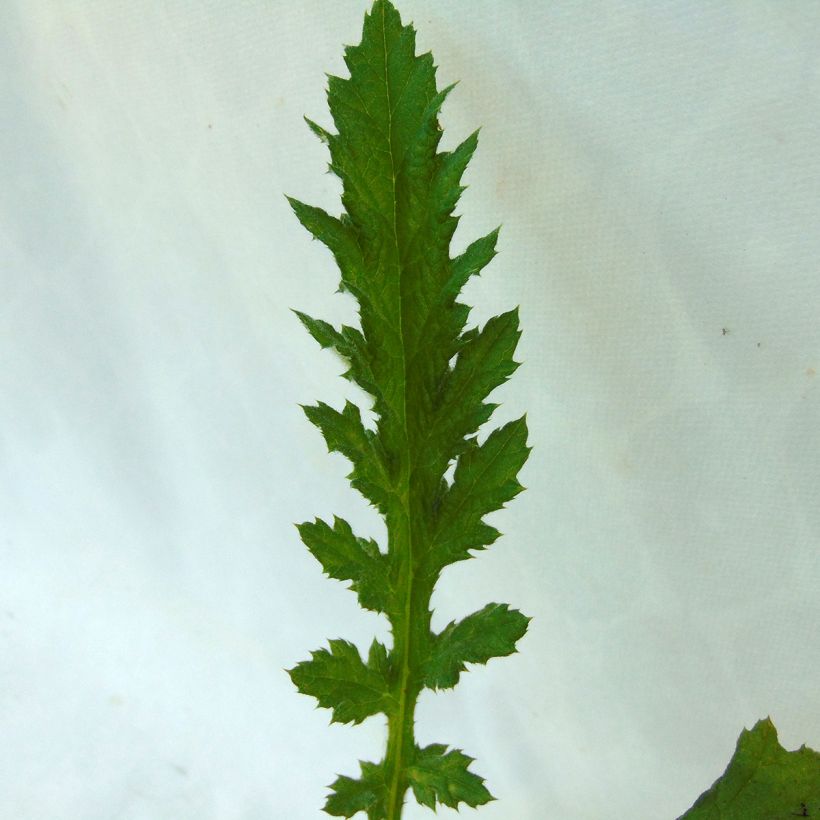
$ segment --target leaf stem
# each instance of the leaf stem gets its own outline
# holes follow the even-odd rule
[[[385,767],[389,781],[388,791],[387,820],[400,820],[406,791],[408,784],[403,770],[413,751],[415,745],[414,732],[414,714],[419,690],[412,682],[410,655],[412,606],[409,600],[403,615],[404,624],[396,624],[402,631],[397,633],[395,640],[395,650],[400,662],[398,681],[398,709],[390,719]],[[411,577],[408,577],[406,587],[409,597],[412,588]]]
[[[398,592],[402,605],[391,621],[394,640],[392,656],[396,664],[394,696],[398,706],[388,719],[388,738],[385,766],[388,789],[387,820],[400,820],[405,796],[409,784],[406,772],[415,755],[414,718],[417,701],[422,688],[420,671],[423,658],[429,644],[430,615],[429,606],[432,589],[429,583],[416,577],[414,570],[410,506],[408,501],[392,527],[398,563]]]

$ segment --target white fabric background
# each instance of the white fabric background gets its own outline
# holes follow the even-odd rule
[[[0,4],[0,628],[0,816],[14,820],[298,820],[319,817],[326,783],[382,752],[383,723],[332,727],[282,672],[333,636],[366,643],[387,630],[338,583],[324,579],[291,523],[341,513],[365,534],[381,535],[380,523],[344,480],[347,462],[329,454],[297,404],[360,398],[339,376],[340,362],[312,342],[287,308],[337,321],[355,316],[328,254],[298,226],[281,193],[338,210],[338,184],[325,170],[327,155],[301,121],[304,113],[328,125],[323,72],[343,72],[342,43],[358,42],[366,2],[10,0]],[[810,2],[518,2],[403,0],[401,10],[419,29],[419,45],[434,50],[441,84],[461,79],[444,110],[445,147],[484,126],[463,204],[457,247],[504,222],[499,257],[466,291],[476,322],[521,303],[523,367],[500,393],[499,421],[528,410],[534,452],[521,478],[529,490],[494,519],[505,534],[488,553],[446,571],[435,599],[438,627],[495,599],[534,616],[520,654],[472,671],[453,692],[422,698],[418,737],[465,748],[499,800],[479,812],[487,820],[672,820],[724,770],[740,729],[771,713],[785,746],[820,745],[820,602],[818,229],[820,178],[820,5]],[[410,801],[408,820],[429,816]]]

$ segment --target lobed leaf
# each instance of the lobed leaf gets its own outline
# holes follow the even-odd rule
[[[363,662],[356,646],[344,640],[338,639],[329,641],[330,651],[323,649],[311,653],[312,659],[298,664],[289,673],[293,682],[301,693],[315,697],[321,707],[333,709],[332,722],[356,724],[377,713],[390,714],[395,706],[387,674],[386,649],[375,641],[371,647],[368,665]]]
[[[462,803],[474,808],[492,801],[493,797],[484,785],[484,779],[467,768],[474,760],[455,748],[447,753],[447,746],[439,744],[433,744],[422,749],[417,748],[414,762],[407,772],[409,781],[418,802],[423,805],[435,810],[437,803],[455,809]]]
[[[450,688],[456,685],[462,672],[466,670],[465,663],[486,663],[492,658],[507,656],[516,652],[516,642],[525,634],[530,619],[505,604],[492,603],[456,623],[452,622],[440,633],[434,637],[432,648],[425,669],[425,685],[431,689]]]
[[[300,311],[293,311],[305,327],[322,348],[334,348],[350,365],[349,370],[344,373],[344,377],[356,383],[378,400],[380,396],[380,391],[374,379],[370,365],[366,342],[362,334],[358,329],[343,325],[341,331],[337,331],[333,326],[323,320],[315,319]]]
[[[497,510],[523,490],[516,477],[532,449],[527,446],[527,428],[524,416],[493,431],[481,446],[472,439],[458,460],[452,484],[442,498],[426,562],[435,570],[456,561],[469,559],[471,549],[478,550],[493,543],[501,533],[483,521],[483,516]]]
[[[529,453],[524,419],[496,429],[481,445],[473,437],[496,407],[485,399],[517,369],[513,356],[519,335],[517,310],[492,318],[481,328],[465,330],[470,309],[457,300],[469,277],[479,274],[495,255],[498,229],[475,241],[453,260],[449,247],[459,221],[454,211],[464,188],[462,178],[479,141],[475,131],[451,151],[439,151],[441,132],[437,116],[453,86],[438,90],[432,55],[416,54],[414,27],[404,25],[390,0],[375,0],[365,19],[361,43],[344,49],[349,78],[329,76],[327,98],[336,133],[308,120],[309,128],[329,147],[331,171],[341,179],[343,211],[339,217],[291,198],[291,206],[303,225],[332,252],[341,272],[340,287],[358,302],[360,327],[340,327],[296,311],[305,328],[323,348],[333,348],[349,365],[344,375],[374,397],[375,430],[364,427],[359,408],[349,402],[340,412],[321,402],[304,410],[331,448],[352,461],[351,482],[383,515],[387,530],[387,555],[372,541],[355,537],[349,525],[337,517],[332,526],[318,519],[298,526],[305,543],[329,576],[350,582],[363,607],[387,614],[394,642],[393,651],[374,641],[365,664],[353,645],[338,640],[290,672],[300,689],[334,711],[334,720],[358,722],[380,710],[388,715],[388,750],[383,764],[361,763],[361,778],[338,777],[324,811],[345,818],[364,811],[370,820],[399,817],[408,785],[424,806],[478,806],[492,799],[481,778],[468,770],[470,758],[444,746],[417,747],[414,738],[414,712],[420,686],[452,687],[467,664],[511,653],[528,620],[505,605],[492,605],[446,628],[439,636],[430,634],[430,596],[441,568],[493,542],[499,533],[482,519],[522,490],[515,476]],[[444,478],[453,459],[456,463],[452,486]]]
[[[344,277],[353,278],[363,267],[363,256],[357,240],[356,234],[349,222],[332,216],[322,209],[302,202],[292,197],[287,197],[292,209],[303,226],[317,239],[323,243],[332,253]]]
[[[332,792],[327,799],[324,810],[328,815],[350,818],[359,812],[366,812],[368,820],[382,820],[386,815],[386,800],[387,790],[383,765],[361,761],[360,765],[362,777],[355,779],[340,775],[330,787]]]
[[[462,193],[466,189],[460,184],[463,175],[478,145],[478,130],[476,130],[451,152],[446,152],[439,154],[434,193],[437,212],[444,217],[448,217],[454,209]],[[444,93],[448,94],[454,86],[446,88]]]
[[[384,461],[378,439],[371,430],[366,429],[362,422],[359,408],[349,400],[341,413],[323,402],[302,408],[310,421],[320,429],[330,451],[339,452],[348,458],[355,468],[349,476],[352,486],[361,492],[363,496],[381,511],[385,511],[392,489],[391,483],[386,471]]]
[[[496,229],[485,236],[472,242],[461,255],[452,260],[450,267],[450,274],[447,284],[447,292],[457,294],[472,275],[478,275],[490,263],[497,253],[496,248],[499,233],[499,229]]]
[[[296,525],[302,540],[330,577],[343,581],[352,581],[351,589],[355,591],[363,608],[377,612],[389,612],[392,607],[392,591],[389,576],[389,562],[387,556],[381,553],[375,541],[355,536],[348,522],[335,516],[333,528],[321,519]]]
[[[483,401],[497,387],[505,382],[520,365],[512,359],[520,336],[518,313],[516,309],[490,319],[481,330],[475,329],[462,335],[461,347],[454,366],[444,381],[438,398],[435,419],[430,431],[431,449],[447,463],[466,447],[465,437],[474,434],[488,419],[497,405]]]

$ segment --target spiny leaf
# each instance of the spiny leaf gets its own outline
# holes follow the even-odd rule
[[[389,563],[387,557],[381,553],[375,541],[356,537],[347,521],[335,516],[333,528],[321,519],[297,525],[302,540],[329,576],[335,579],[352,581],[351,587],[358,595],[359,601],[364,608],[379,612],[391,611],[392,593],[389,578]]]
[[[350,368],[343,376],[356,383],[374,397],[379,398],[379,390],[374,380],[368,359],[368,354],[365,339],[358,329],[344,325],[339,332],[334,327],[325,321],[313,318],[300,311],[293,311],[316,341],[324,348],[332,347],[346,360],[351,364]]]
[[[328,815],[350,818],[360,811],[366,812],[368,820],[382,820],[386,815],[386,797],[387,791],[383,766],[363,761],[359,763],[362,774],[361,778],[355,779],[340,775],[330,788],[332,792],[327,799],[324,810]]]
[[[470,557],[469,549],[479,550],[495,541],[500,533],[482,520],[484,515],[497,510],[524,489],[516,477],[531,451],[526,443],[527,431],[525,416],[493,431],[481,446],[472,439],[458,460],[452,486],[448,489],[441,501],[433,536],[426,562],[436,569]]]
[[[307,406],[303,408],[308,419],[321,430],[330,451],[336,451],[347,457],[355,467],[349,477],[352,485],[366,498],[381,511],[385,511],[391,490],[390,480],[387,475],[378,440],[372,431],[366,429],[362,422],[359,408],[348,400],[341,413],[323,402],[319,402],[314,406]]]
[[[434,744],[421,749],[417,749],[414,763],[408,770],[408,777],[415,796],[419,803],[435,810],[437,802],[442,805],[457,809],[461,802],[473,808],[495,800],[484,785],[484,779],[467,769],[473,759],[456,749],[447,752],[447,746],[439,744]]]
[[[308,205],[292,197],[286,197],[297,217],[306,229],[332,252],[344,275],[353,276],[363,267],[363,258],[361,250],[357,243],[356,235],[349,222],[332,216],[320,208]]]
[[[346,523],[337,518],[332,528],[320,520],[299,526],[304,541],[331,577],[350,581],[363,606],[387,614],[394,643],[391,651],[374,642],[365,664],[352,646],[340,640],[294,671],[298,686],[334,710],[334,719],[360,720],[378,710],[388,713],[388,750],[383,764],[362,764],[361,779],[339,778],[324,811],[346,818],[362,810],[371,818],[398,820],[410,784],[424,805],[479,805],[491,799],[478,776],[466,770],[470,759],[441,745],[416,750],[413,712],[426,677],[430,686],[453,686],[465,664],[510,653],[526,626],[526,618],[505,606],[489,607],[434,635],[430,631],[430,599],[441,568],[492,542],[499,533],[481,520],[521,490],[516,476],[528,452],[524,419],[496,430],[480,445],[473,437],[494,411],[486,397],[515,371],[513,356],[519,335],[517,310],[492,318],[481,328],[465,330],[470,308],[457,300],[470,277],[479,274],[495,255],[498,230],[470,243],[462,254],[451,259],[450,244],[458,224],[455,208],[464,189],[462,178],[479,142],[476,130],[451,151],[439,151],[441,136],[438,114],[453,86],[438,89],[432,55],[415,53],[415,33],[388,0],[376,0],[365,18],[361,43],[344,49],[349,77],[328,77],[328,103],[336,132],[308,120],[309,128],[329,147],[331,171],[341,179],[343,211],[337,216],[291,198],[291,206],[304,226],[331,251],[341,271],[341,288],[358,302],[360,327],[336,327],[297,311],[300,320],[321,346],[335,349],[350,366],[345,375],[373,397],[374,430],[364,427],[359,409],[349,402],[341,413],[322,403],[304,409],[329,445],[352,461],[351,482],[385,517],[387,554],[380,553],[374,542],[357,538]],[[456,463],[452,487],[444,478],[453,459]]]
[[[453,211],[462,193],[465,189],[460,183],[468,164],[478,146],[478,131],[476,130],[453,151],[440,154],[438,171],[436,177],[437,188],[436,193],[437,209],[440,214],[446,217]],[[444,91],[448,94],[453,85]]]
[[[426,666],[425,685],[434,689],[454,687],[457,683],[461,672],[466,670],[465,663],[485,663],[492,658],[511,655],[516,651],[516,643],[526,632],[529,619],[516,610],[512,610],[505,604],[490,603],[482,609],[457,622],[451,622],[434,640],[431,653]]]
[[[465,437],[473,434],[487,421],[497,405],[483,402],[489,393],[507,380],[518,367],[513,356],[520,334],[518,323],[518,309],[491,318],[481,330],[475,329],[462,336],[461,348],[454,366],[443,383],[437,403],[435,423],[430,430],[430,451],[448,462],[466,447]]]
[[[447,283],[448,292],[458,293],[471,276],[480,274],[481,270],[489,264],[496,255],[496,246],[500,229],[496,229],[487,235],[471,243],[464,252],[451,262],[450,271],[450,276]]]
[[[815,817],[820,815],[820,754],[804,746],[793,752],[786,751],[778,742],[777,731],[769,718],[760,721],[750,730],[744,730],[739,737],[735,752],[726,771],[680,820],[768,820],[772,818]]]
[[[333,709],[332,722],[349,723],[359,723],[368,717],[381,712],[387,714],[392,712],[394,704],[386,674],[386,649],[382,646],[371,646],[369,663],[365,665],[356,646],[346,641],[338,639],[329,641],[330,651],[323,649],[311,653],[312,659],[300,663],[288,673],[301,693],[315,697],[320,706]]]

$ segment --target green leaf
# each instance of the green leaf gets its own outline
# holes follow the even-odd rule
[[[530,619],[505,604],[492,603],[456,623],[452,622],[439,634],[435,636],[431,652],[426,667],[425,685],[434,689],[454,687],[457,683],[461,672],[466,670],[465,663],[485,663],[492,658],[511,655],[516,651],[516,642],[525,634]]]
[[[330,651],[323,649],[311,653],[312,660],[301,662],[288,673],[300,692],[316,698],[320,706],[333,709],[332,722],[356,724],[377,713],[390,714],[395,706],[387,676],[386,649],[375,641],[370,651],[369,663],[365,665],[356,646],[346,641],[338,639],[329,641]]]
[[[351,645],[338,641],[299,672],[300,688],[334,710],[334,719],[359,720],[380,710],[388,714],[388,745],[383,764],[363,764],[362,779],[339,778],[325,811],[342,817],[363,810],[371,818],[398,820],[410,784],[426,805],[479,805],[491,799],[480,778],[467,771],[468,757],[437,745],[416,753],[414,711],[423,686],[453,686],[466,665],[510,653],[526,627],[526,618],[505,606],[488,607],[435,635],[430,631],[430,599],[442,568],[493,542],[499,535],[482,517],[500,508],[522,489],[515,476],[529,453],[524,419],[499,428],[481,444],[474,438],[496,407],[487,397],[517,369],[513,356],[520,333],[516,309],[490,319],[482,328],[466,329],[470,307],[458,301],[464,285],[487,266],[496,253],[498,229],[473,242],[453,259],[449,248],[459,220],[455,210],[464,189],[462,178],[479,142],[477,130],[450,151],[440,151],[439,111],[454,87],[438,88],[432,55],[416,53],[415,33],[389,0],[375,0],[364,21],[361,44],[345,48],[344,58],[350,77],[328,76],[327,96],[334,129],[306,121],[330,152],[330,169],[342,182],[342,213],[335,215],[290,197],[291,208],[308,231],[331,251],[341,273],[340,289],[356,299],[360,326],[339,328],[296,311],[305,328],[323,348],[333,348],[347,363],[346,376],[373,397],[374,430],[364,426],[359,408],[349,402],[340,412],[321,402],[304,410],[321,431],[330,449],[346,456],[354,464],[349,480],[383,516],[387,533],[385,555],[370,541],[358,538],[340,518],[331,526],[319,520],[299,526],[304,541],[331,577],[351,582],[362,606],[386,614],[394,641],[390,650],[375,642],[365,664]],[[453,485],[444,478],[455,460]]]
[[[497,253],[496,248],[499,233],[499,229],[496,229],[485,236],[472,242],[462,254],[452,260],[451,265],[450,277],[448,283],[448,290],[460,291],[472,275],[478,275],[490,263]]]
[[[487,421],[497,405],[483,402],[489,393],[507,380],[518,367],[513,356],[520,334],[517,309],[491,318],[481,331],[475,329],[462,335],[462,345],[453,369],[449,372],[441,388],[434,424],[430,432],[431,449],[447,462],[467,446],[464,438],[476,432],[483,423]],[[431,469],[440,468],[438,463],[431,465]]]
[[[341,375],[356,383],[372,396],[379,398],[379,389],[374,380],[368,359],[366,342],[362,334],[358,329],[343,325],[341,331],[337,331],[334,327],[325,321],[313,318],[300,311],[293,311],[302,323],[322,348],[334,348],[344,359],[350,363],[350,369]]]
[[[771,820],[783,818],[820,816],[820,754],[804,746],[793,752],[785,751],[778,741],[777,732],[770,719],[761,720],[750,730],[744,730],[740,735],[735,752],[726,771],[680,820]]]
[[[442,805],[457,809],[461,802],[473,808],[495,800],[484,785],[484,779],[467,769],[474,760],[455,748],[447,753],[447,746],[439,744],[434,744],[421,749],[417,748],[414,763],[408,770],[408,778],[416,798],[419,803],[435,810],[437,802]]]
[[[386,815],[386,800],[387,790],[383,766],[362,761],[360,765],[362,776],[356,780],[342,775],[331,785],[332,794],[327,799],[324,810],[328,815],[350,818],[360,811],[366,812],[368,820],[382,820]]]
[[[332,253],[344,276],[351,277],[361,270],[364,262],[361,249],[358,245],[356,235],[349,221],[331,216],[321,208],[308,205],[292,197],[287,198],[294,212],[301,223],[314,237],[322,242]]]
[[[378,612],[390,612],[393,595],[389,579],[389,560],[380,551],[375,541],[355,536],[349,524],[339,517],[334,517],[333,529],[321,519],[297,525],[302,540],[330,577],[343,581],[352,580],[351,587],[357,594],[363,608]]]
[[[499,509],[524,489],[516,477],[532,449],[527,446],[527,428],[524,416],[493,431],[481,446],[472,439],[458,460],[452,485],[446,492],[441,501],[433,536],[426,561],[435,569],[470,557],[469,549],[479,550],[493,543],[501,533],[483,521],[483,516]]]
[[[363,496],[381,511],[385,511],[391,491],[391,482],[386,473],[383,459],[377,437],[363,425],[359,408],[349,400],[341,413],[321,401],[314,406],[304,406],[303,410],[310,421],[320,429],[331,452],[339,452],[348,458],[355,468],[349,476],[352,486],[361,492]]]

